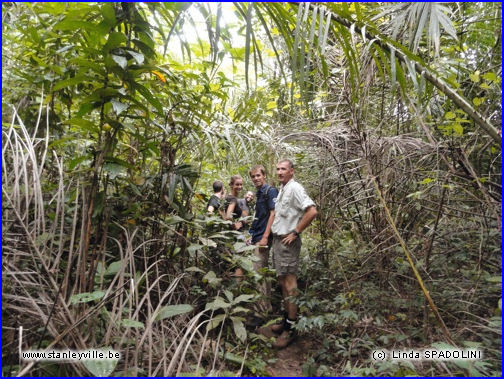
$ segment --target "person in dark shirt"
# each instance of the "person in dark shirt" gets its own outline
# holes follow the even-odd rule
[[[219,211],[219,213],[224,219],[224,212],[220,205],[220,203],[221,199],[225,197],[225,190],[224,186],[222,182],[217,180],[213,183],[213,187],[214,193],[210,198],[207,204],[206,210],[209,214],[213,214],[215,210]]]
[[[254,269],[257,271],[268,266],[269,252],[272,240],[271,227],[274,217],[275,201],[278,195],[278,190],[274,187],[266,183],[266,172],[264,166],[260,165],[255,165],[250,169],[249,174],[257,190],[256,195],[256,201],[254,219],[249,231],[252,237],[251,244],[258,245],[253,254],[260,259],[254,263]],[[272,308],[270,300],[271,294],[271,284],[266,281],[260,285],[259,290],[263,298],[257,304],[257,310],[263,314],[272,312]]]

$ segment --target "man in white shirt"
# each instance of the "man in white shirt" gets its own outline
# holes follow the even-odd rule
[[[300,234],[312,221],[318,214],[314,202],[307,194],[303,186],[293,179],[294,166],[291,160],[283,159],[278,162],[276,168],[277,176],[281,186],[275,205],[275,215],[271,230],[273,237],[272,249],[273,253],[273,262],[282,291],[282,296],[284,300],[285,313],[283,323],[261,328],[259,332],[268,336],[272,336],[277,333],[281,333],[277,338],[273,346],[279,348],[283,348],[290,344],[294,338],[293,328],[297,318],[297,308],[296,304],[286,299],[297,294],[297,273],[301,242]]]

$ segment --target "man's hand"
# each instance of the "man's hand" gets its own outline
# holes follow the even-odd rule
[[[268,238],[263,236],[259,242],[257,244],[258,246],[263,247],[267,247],[268,245]]]
[[[286,245],[290,245],[293,241],[297,239],[299,237],[296,234],[291,232],[282,239],[282,243]]]
[[[238,230],[243,227],[243,222],[239,221],[233,225],[234,229],[237,230]]]

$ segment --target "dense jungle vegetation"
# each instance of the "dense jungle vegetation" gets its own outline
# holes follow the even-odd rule
[[[2,2],[2,375],[57,376],[257,376],[280,375],[343,376],[500,376],[502,355],[501,154],[502,16],[500,3],[46,3]],[[300,281],[298,338],[292,354],[272,350],[270,342],[245,324],[252,304],[257,300],[257,281],[276,280],[273,272],[254,273],[250,247],[237,241],[221,219],[203,212],[216,178],[226,183],[232,174],[241,174],[246,190],[255,190],[247,172],[254,163],[266,166],[270,183],[275,185],[275,163],[286,156],[296,162],[296,177],[317,204],[319,216],[303,234]],[[480,348],[484,359],[473,361],[372,361],[372,350],[433,348]],[[59,363],[20,361],[20,349],[85,349],[108,348],[122,352],[120,361]],[[245,270],[246,279],[239,284],[229,277],[230,268],[240,266]],[[280,293],[274,290],[275,312],[280,315]],[[280,366],[287,361],[296,366],[294,372]]]

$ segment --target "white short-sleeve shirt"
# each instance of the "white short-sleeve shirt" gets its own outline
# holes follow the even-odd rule
[[[304,187],[293,179],[291,179],[288,183],[282,186],[277,197],[275,207],[275,217],[271,229],[272,233],[279,235],[285,235],[295,230],[306,209],[311,206],[316,205],[308,195]]]

